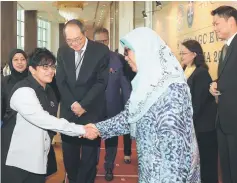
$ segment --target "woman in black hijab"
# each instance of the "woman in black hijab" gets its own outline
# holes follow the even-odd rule
[[[18,82],[22,80],[26,77],[28,76],[27,57],[27,55],[23,50],[19,49],[15,49],[13,50],[12,50],[9,56],[9,66],[11,73],[11,74],[2,78],[1,83],[1,103],[2,109],[1,120],[2,120],[5,114],[6,110],[6,104],[8,99],[8,95],[9,95],[14,85]]]

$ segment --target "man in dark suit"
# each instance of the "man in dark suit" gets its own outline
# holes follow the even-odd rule
[[[212,11],[214,29],[218,37],[219,38],[226,41],[226,42],[222,50],[222,53],[219,61],[218,72],[218,79],[210,85],[210,91],[212,95],[216,97],[216,100],[218,104],[217,127],[218,141],[220,161],[223,183],[237,183],[237,109],[237,84],[236,80],[237,76],[237,11],[235,8],[228,6],[222,6]]]
[[[130,95],[131,91],[131,85],[130,83],[124,75],[123,70],[123,66],[118,53],[117,53],[110,51],[109,73],[109,77],[108,84],[106,90],[106,114],[105,118],[109,118],[113,117],[122,111]],[[106,172],[105,174],[105,178],[108,182],[113,180],[113,176],[114,162],[116,157],[117,151],[118,141],[118,137],[116,136],[105,140],[105,145],[106,151],[104,167]],[[103,44],[107,46],[109,45],[109,33],[107,29],[103,28],[99,28],[95,30],[94,35],[94,40]]]
[[[65,25],[63,30],[67,45],[60,47],[58,51],[57,60],[56,80],[59,91],[61,95],[61,100],[60,115],[61,117],[79,124],[86,124],[90,122],[98,122],[104,118],[105,102],[105,90],[107,85],[109,73],[109,48],[101,44],[90,40],[86,38],[84,25],[79,20],[70,20]],[[62,135],[62,143],[64,163],[67,174],[68,175],[69,183],[93,183],[96,175],[97,150],[99,143],[98,139],[92,141],[81,138],[80,139]]]

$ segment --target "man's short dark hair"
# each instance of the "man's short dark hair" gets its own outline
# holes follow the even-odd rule
[[[33,67],[34,68],[35,68],[40,65],[51,65],[49,64],[54,65],[56,63],[56,59],[52,52],[51,53],[48,49],[44,48],[37,48],[30,54],[29,58],[29,62],[28,65]]]
[[[104,33],[107,34],[108,38],[109,36],[109,32],[106,28],[100,27],[101,28],[97,28],[94,32],[93,36],[95,37],[96,34]]]
[[[211,12],[212,17],[213,16],[217,15],[226,19],[226,20],[231,17],[232,17],[236,20],[235,21],[237,25],[237,11],[234,7],[228,6],[221,6],[217,8]]]
[[[71,19],[73,20],[69,20],[64,26],[63,31],[64,37],[65,35],[65,30],[68,25],[75,25],[79,27],[81,31],[81,32],[84,36],[85,34],[86,29],[84,24],[80,21],[76,19]]]

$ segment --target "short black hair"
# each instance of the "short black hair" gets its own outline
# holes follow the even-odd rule
[[[213,16],[217,15],[226,19],[231,18],[229,17],[233,17],[235,19],[236,25],[237,23],[237,11],[234,7],[228,6],[221,6],[215,9],[216,10],[211,11],[211,15]]]
[[[108,35],[109,38],[109,32],[106,28],[100,27],[96,29],[95,30],[93,34],[94,38],[96,34],[105,33]]]
[[[71,19],[73,20],[70,20],[66,23],[65,24],[63,29],[63,33],[65,37],[65,30],[68,25],[75,25],[79,27],[81,31],[81,32],[84,36],[85,34],[86,29],[84,24],[80,21],[76,19]]]
[[[51,53],[48,49],[44,48],[36,48],[29,56],[29,61],[28,65],[33,67],[35,69],[37,66],[42,65],[51,65],[49,64],[54,65],[56,63],[56,59],[52,52]]]
[[[199,42],[195,40],[187,40],[183,42],[182,45],[187,48],[190,52],[196,53],[196,57],[194,59],[193,64],[197,67],[202,67],[208,69],[208,66],[205,61],[204,54],[203,50]]]

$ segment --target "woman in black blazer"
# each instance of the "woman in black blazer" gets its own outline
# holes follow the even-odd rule
[[[181,52],[182,59],[182,63],[186,66],[185,73],[192,97],[193,109],[193,120],[199,147],[200,158],[201,168],[201,175],[202,183],[218,183],[218,175],[217,171],[218,163],[217,165],[218,160],[217,139],[215,127],[215,123],[217,108],[214,97],[209,93],[209,87],[212,80],[208,71],[208,67],[206,63],[201,45],[197,41],[193,40],[189,40],[182,43]]]

